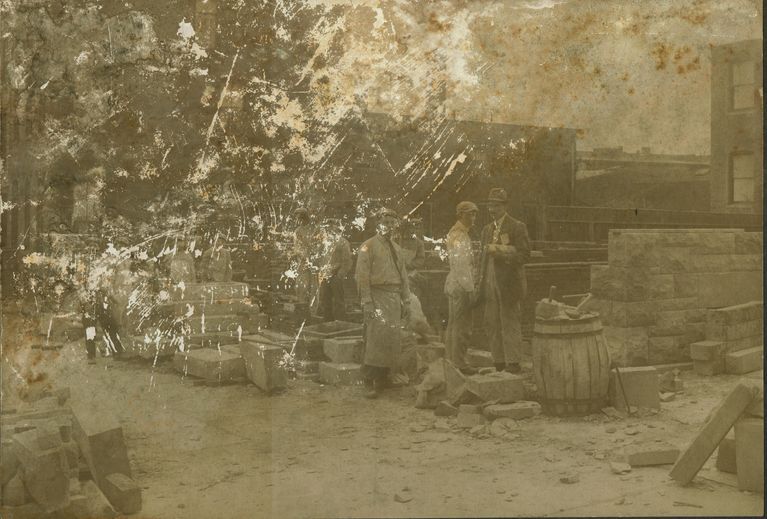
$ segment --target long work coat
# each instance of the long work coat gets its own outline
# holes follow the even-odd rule
[[[484,299],[487,294],[487,290],[496,289],[502,302],[508,304],[519,302],[526,296],[526,283],[524,265],[530,258],[530,245],[526,225],[505,213],[500,223],[492,222],[484,227],[481,234],[482,253],[480,261],[480,277],[479,282],[480,298]],[[488,245],[500,245],[502,249],[510,246],[515,249],[500,254],[492,255],[487,252]],[[486,283],[488,266],[489,262],[493,262],[495,283],[493,288]]]
[[[389,368],[395,367],[400,350],[400,335],[402,312],[402,301],[409,301],[410,295],[407,273],[402,252],[398,245],[378,234],[363,243],[360,247],[356,269],[356,279],[363,306],[371,301],[375,306],[376,312],[374,317],[365,316],[365,344],[364,365]]]

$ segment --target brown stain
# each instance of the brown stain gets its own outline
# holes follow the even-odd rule
[[[629,88],[627,92],[629,96],[630,95],[633,95],[635,93],[635,89],[632,87],[630,88]]]
[[[434,12],[431,12],[427,20],[427,30],[433,32],[448,32],[452,27],[452,23],[447,22],[443,22],[439,20]]]
[[[656,70],[664,70],[666,67],[670,52],[670,47],[664,43],[658,43],[652,48],[651,55],[655,58],[656,66]]]

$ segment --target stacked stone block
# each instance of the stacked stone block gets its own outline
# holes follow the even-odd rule
[[[762,299],[762,234],[728,229],[669,230],[612,230],[608,242],[608,265],[593,266],[591,273],[591,291],[595,298],[586,307],[601,314],[612,356],[620,365],[631,366],[689,361],[689,345],[705,339],[707,310]]]
[[[715,375],[721,373],[743,374],[761,369],[763,361],[763,304],[760,300],[743,304],[709,310],[706,319],[706,340],[690,344],[690,356],[693,360],[695,372],[704,375]]]

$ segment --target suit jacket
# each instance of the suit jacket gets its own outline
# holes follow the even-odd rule
[[[407,271],[400,246],[393,242],[394,256],[385,238],[379,234],[365,241],[359,248],[355,275],[362,304],[372,301],[371,292],[371,287],[380,286],[399,286],[402,301],[409,301],[410,294]]]
[[[481,298],[486,287],[484,283],[488,262],[494,261],[497,285],[503,301],[509,303],[519,302],[526,296],[526,283],[524,265],[530,258],[530,245],[526,225],[505,213],[497,230],[494,221],[484,227],[481,234],[482,253],[480,261],[479,289]],[[514,250],[493,255],[488,252],[488,245],[497,245],[512,246]]]

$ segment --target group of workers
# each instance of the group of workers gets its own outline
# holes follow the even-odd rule
[[[466,351],[470,340],[473,310],[480,307],[496,371],[519,373],[521,342],[520,305],[526,291],[524,267],[530,256],[529,238],[525,224],[511,217],[507,211],[508,197],[505,189],[493,188],[487,200],[491,221],[481,232],[481,252],[475,256],[469,232],[475,224],[480,209],[474,202],[465,201],[458,204],[456,210],[457,221],[447,235],[446,244],[450,269],[444,286],[449,304],[448,322],[445,337],[447,358],[465,375],[477,373],[467,362]],[[398,231],[401,220],[395,211],[385,208],[377,213],[376,234],[362,243],[358,252],[355,277],[363,313],[365,349],[362,369],[367,398],[376,398],[390,383],[390,376],[400,354],[400,332],[403,321],[408,319],[412,300],[410,282],[414,255],[402,247],[403,238]],[[294,258],[298,259],[297,276],[298,300],[310,303],[317,298],[320,302],[321,314],[338,319],[343,315],[343,281],[352,268],[351,244],[342,236],[340,220],[328,220],[318,243],[316,234],[310,233],[309,215],[303,208],[296,213],[299,224],[295,233]],[[324,259],[318,268],[311,268],[311,251],[319,248]],[[312,284],[319,269],[318,286]],[[420,255],[423,260],[423,244],[421,240]]]

